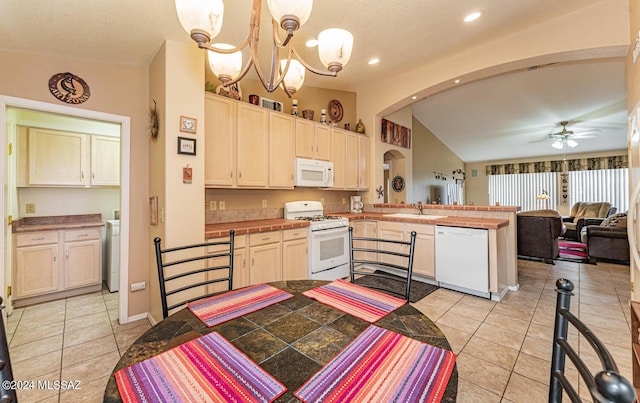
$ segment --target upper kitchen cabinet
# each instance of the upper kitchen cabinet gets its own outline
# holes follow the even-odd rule
[[[321,160],[331,161],[331,135],[329,126],[315,123],[311,121],[300,118],[296,120],[296,130],[295,141],[296,157]]]
[[[207,93],[205,101],[205,186],[214,186],[229,187],[234,185],[235,181],[234,175],[235,171],[236,152],[235,141],[237,113],[236,107],[237,103],[231,99],[217,96]]]
[[[369,138],[365,136],[349,131],[337,128],[331,128],[332,142],[332,151],[334,166],[334,189],[341,190],[366,190],[369,186],[368,172],[369,162]]]
[[[268,182],[268,159],[269,155],[268,132],[269,123],[268,116],[268,110],[250,104],[238,103],[237,136],[237,169],[238,173],[237,182],[238,186],[243,187],[266,187]]]
[[[120,168],[120,142],[118,138],[38,128],[30,128],[19,126],[18,131],[17,147],[18,159],[18,171],[17,186],[22,187],[92,187],[119,186]]]
[[[120,142],[118,138],[101,136],[91,136],[91,186],[120,186]]]
[[[269,187],[274,188],[293,188],[293,163],[287,163],[294,160],[294,132],[295,128],[294,117],[287,115],[273,112],[269,114],[269,162]]]

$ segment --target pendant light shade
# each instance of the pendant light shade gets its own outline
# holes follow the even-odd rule
[[[216,37],[220,31],[222,26],[223,20],[224,5],[222,0],[175,0],[176,8],[179,20],[184,30],[191,35],[193,30],[204,31],[208,36],[209,41]]]
[[[242,68],[242,55],[241,51],[228,54],[224,54],[209,50],[208,55],[209,64],[212,71],[224,85],[239,75]],[[235,48],[231,45],[222,43],[212,45],[215,48],[228,50]]]
[[[288,70],[284,78],[284,82],[286,86],[285,90],[291,95],[297,91],[301,88],[304,82],[306,68],[297,60],[291,59]],[[280,61],[281,69],[283,72],[287,63],[286,59]]]
[[[283,29],[294,31],[306,23],[310,16],[313,4],[313,0],[267,0],[269,10],[274,20],[278,22]]]
[[[347,64],[350,58],[353,46],[353,35],[348,31],[338,28],[332,28],[322,31],[318,36],[318,50],[321,63],[330,71],[338,72]]]

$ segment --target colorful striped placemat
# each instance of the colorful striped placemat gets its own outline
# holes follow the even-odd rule
[[[293,295],[284,291],[267,284],[259,284],[247,287],[193,302],[187,304],[188,308],[201,320],[209,327],[216,325],[293,297]]]
[[[307,297],[315,299],[320,302],[326,304],[371,323],[375,322],[389,313],[406,303],[407,301],[370,288],[348,282],[339,279],[327,284],[302,293]]]
[[[279,382],[231,344],[218,333],[214,332],[190,341],[158,355],[118,371],[114,375],[123,402],[190,402],[203,401],[271,402],[286,391],[286,387]]]
[[[390,402],[438,402],[442,399],[455,364],[456,355],[450,351],[433,346],[376,326],[371,325],[341,352],[296,391],[294,395],[305,402],[343,402],[347,401]]]

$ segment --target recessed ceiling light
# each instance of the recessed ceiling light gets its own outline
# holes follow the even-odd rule
[[[417,98],[417,96],[412,96],[412,100],[416,100]]]
[[[458,84],[462,81],[460,79],[456,79],[452,82],[454,82],[454,84]]]
[[[378,64],[380,60],[377,58],[373,58],[368,61],[369,66],[370,65],[373,65]]]
[[[468,15],[464,18],[464,22],[470,22],[474,21],[479,18],[482,14],[481,12],[475,12]]]
[[[307,41],[305,45],[307,46],[305,47],[310,47],[310,48],[318,46],[318,42],[317,39],[311,39]]]

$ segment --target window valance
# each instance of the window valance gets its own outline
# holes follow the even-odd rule
[[[520,163],[489,165],[486,166],[486,175],[518,174],[529,173],[559,172],[610,169],[628,168],[628,155],[619,155],[617,156],[599,157],[575,159],[544,161]]]

